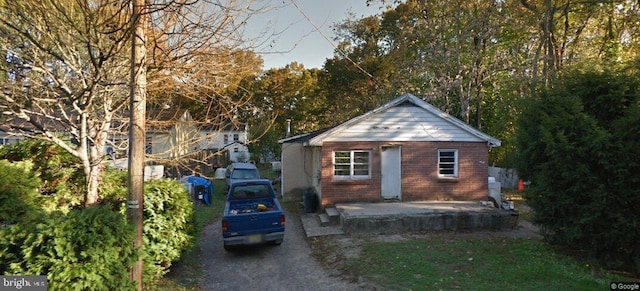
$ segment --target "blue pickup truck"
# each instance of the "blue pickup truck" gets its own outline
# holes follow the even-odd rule
[[[275,245],[279,245],[284,241],[285,225],[285,215],[281,206],[276,196],[270,180],[266,179],[254,179],[250,180],[245,180],[233,183],[229,188],[226,199],[222,222],[222,230],[225,250],[232,250],[233,246],[244,245],[259,244],[267,242]]]

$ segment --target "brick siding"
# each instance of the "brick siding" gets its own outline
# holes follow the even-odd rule
[[[486,200],[488,193],[487,185],[488,169],[488,145],[483,142],[404,142],[400,144],[385,142],[324,142],[322,149],[322,171],[321,175],[322,205],[324,206],[347,202],[377,202],[381,201],[380,167],[381,163],[380,156],[381,146],[401,145],[402,201],[423,201],[427,200],[452,201]],[[371,160],[371,179],[363,180],[337,180],[333,178],[333,152],[342,150],[368,150],[372,151]],[[458,149],[458,178],[439,178],[437,174],[438,149]]]

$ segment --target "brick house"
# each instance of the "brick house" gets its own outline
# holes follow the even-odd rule
[[[488,148],[500,146],[500,141],[443,112],[411,94],[405,94],[376,109],[331,128],[281,139],[282,153],[282,193],[286,196],[312,191],[316,193],[323,208],[337,203],[395,201],[453,201],[486,200],[488,195]]]

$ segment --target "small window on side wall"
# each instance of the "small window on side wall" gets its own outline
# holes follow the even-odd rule
[[[458,178],[458,150],[452,149],[439,149],[438,152],[438,177]]]

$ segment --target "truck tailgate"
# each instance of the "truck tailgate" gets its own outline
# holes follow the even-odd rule
[[[227,229],[227,235],[233,236],[236,235],[242,235],[254,233],[267,233],[277,231],[282,231],[283,214],[278,203],[271,199],[260,199],[262,200],[245,201],[247,200],[230,201],[228,207],[225,217]]]
[[[229,236],[250,234],[258,232],[261,233],[266,233],[278,231],[282,231],[283,225],[282,227],[281,219],[282,213],[278,211],[274,211],[270,212],[242,213],[234,215],[226,216],[227,226],[227,232]]]

